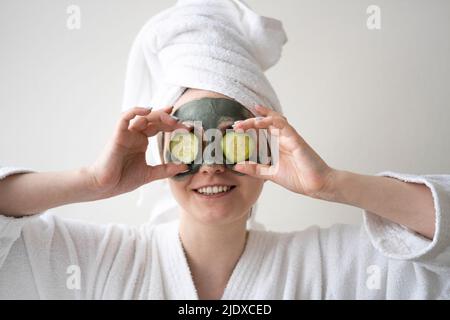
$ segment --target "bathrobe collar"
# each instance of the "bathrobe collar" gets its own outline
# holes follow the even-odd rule
[[[156,233],[162,270],[163,278],[163,286],[166,291],[164,295],[168,299],[177,299],[198,300],[198,296],[182,245],[179,236],[179,219],[171,222],[160,225],[156,227]],[[256,294],[253,284],[257,283],[258,270],[262,264],[267,243],[264,239],[262,231],[249,230],[248,238],[245,249],[232,273],[224,292],[222,299],[226,300],[231,299],[247,299]]]

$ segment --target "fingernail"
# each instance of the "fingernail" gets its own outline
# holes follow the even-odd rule
[[[264,119],[264,117],[258,116],[259,117],[255,117],[255,121],[259,121],[263,119]]]
[[[239,123],[243,122],[243,120],[237,120],[239,121],[235,121],[232,126],[234,129],[235,125],[237,125]]]
[[[181,120],[177,117],[173,115],[170,115],[171,118],[177,121],[179,121]]]

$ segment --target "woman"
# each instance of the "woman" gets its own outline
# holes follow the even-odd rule
[[[250,118],[236,124],[235,128],[266,128],[271,125],[280,129],[280,170],[269,176],[258,176],[258,164],[235,165],[234,170],[246,175],[240,175],[220,164],[202,165],[198,172],[182,180],[170,179],[170,187],[180,207],[180,221],[151,227],[99,226],[61,219],[52,215],[18,218],[35,214],[64,204],[108,198],[134,189],[143,184],[173,176],[186,170],[185,164],[167,164],[151,167],[144,160],[149,137],[160,131],[170,131],[189,127],[168,115],[186,103],[203,97],[228,98],[219,94],[202,90],[188,90],[174,106],[157,111],[136,107],[122,116],[111,141],[93,166],[70,172],[12,174],[18,171],[2,167],[0,187],[0,212],[9,216],[1,216],[1,243],[0,298],[163,299],[261,299],[382,298],[448,298],[449,288],[448,235],[450,176],[419,176],[397,175],[401,179],[418,183],[409,183],[386,177],[367,176],[330,168],[301,137],[285,118],[276,112],[263,107],[257,108],[265,117],[261,120]],[[367,210],[369,233],[377,248],[373,247],[364,229],[350,226],[336,226],[328,230],[311,229],[287,234],[245,230],[250,209],[260,195],[263,185],[268,179],[291,191],[314,198],[349,204]],[[213,201],[195,193],[198,188],[207,185],[231,185],[236,187],[228,194]],[[81,283],[75,289],[69,285],[71,265],[79,267]],[[379,269],[379,281],[372,287],[367,281],[371,265]]]
[[[328,299],[450,298],[450,175],[418,176],[386,172],[377,176],[362,175],[332,168],[326,164],[282,115],[278,100],[263,72],[278,61],[286,37],[278,21],[258,16],[238,0],[196,1],[184,0],[150,21],[139,34],[130,55],[124,102],[126,109],[119,121],[112,138],[97,161],[91,166],[72,171],[38,173],[19,168],[0,166],[0,298],[89,299]],[[246,163],[229,166],[214,162],[203,162],[197,167],[169,162],[164,156],[171,144],[160,144],[161,164],[148,166],[145,159],[149,136],[168,137],[177,129],[191,130],[189,120],[211,121],[203,111],[202,99],[229,102],[242,111],[231,124],[234,130],[267,129],[271,132],[279,131],[279,170],[266,172],[262,163]],[[365,210],[364,226],[336,225],[329,229],[310,228],[306,230],[288,233],[247,230],[246,223],[266,181],[271,181],[293,192],[318,199],[348,204]],[[135,227],[116,225],[100,226],[60,218],[45,211],[65,204],[109,198],[161,179],[168,179],[171,192],[176,200],[180,219],[168,223]],[[192,103],[197,106],[189,117],[181,110]],[[151,110],[137,106],[169,107]],[[214,114],[218,117],[225,115],[227,108]],[[215,128],[225,129],[217,119]]]

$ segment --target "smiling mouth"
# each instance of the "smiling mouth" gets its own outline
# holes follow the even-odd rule
[[[194,189],[193,190],[195,193],[201,196],[211,198],[215,198],[227,195],[228,194],[237,186],[233,185],[229,186],[222,185],[224,186],[211,186]]]

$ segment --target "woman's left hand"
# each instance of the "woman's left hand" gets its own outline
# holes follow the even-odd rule
[[[234,170],[255,177],[272,181],[294,192],[316,198],[326,198],[326,193],[330,192],[329,188],[334,175],[335,170],[327,165],[315,151],[311,148],[288,122],[286,118],[277,112],[262,106],[257,106],[257,111],[264,117],[260,118],[251,118],[234,124],[234,130],[263,129],[267,129],[269,134],[273,135],[278,133],[279,148],[278,165],[273,166],[247,162],[235,165]]]

